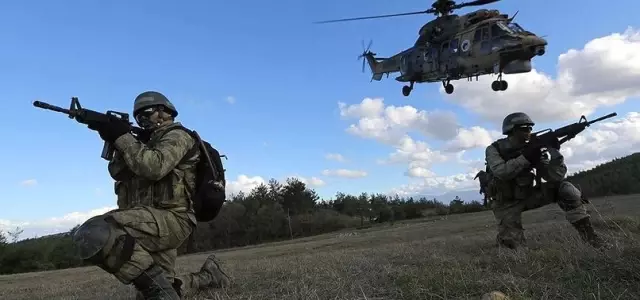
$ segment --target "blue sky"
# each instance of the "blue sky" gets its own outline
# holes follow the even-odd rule
[[[65,1],[5,1],[0,6],[0,68],[1,96],[5,113],[3,120],[5,147],[0,147],[0,187],[3,192],[0,220],[33,221],[115,205],[111,181],[106,170],[106,161],[99,158],[102,142],[96,133],[62,115],[32,107],[32,101],[39,100],[66,107],[75,95],[85,107],[100,111],[115,110],[131,112],[134,97],[144,90],[157,90],[167,95],[179,109],[179,121],[198,131],[230,159],[225,162],[230,180],[242,175],[282,179],[288,176],[317,177],[326,184],[315,189],[326,198],[337,192],[385,192],[413,180],[404,175],[407,165],[380,165],[375,161],[387,156],[393,149],[374,140],[360,138],[344,131],[354,121],[341,118],[338,103],[358,104],[366,97],[384,97],[384,105],[410,105],[420,110],[453,112],[462,127],[480,126],[494,130],[499,125],[452,101],[445,101],[439,84],[418,84],[409,98],[401,95],[402,84],[394,81],[392,76],[370,84],[370,72],[360,73],[361,40],[373,40],[372,50],[382,56],[389,56],[414,44],[419,28],[433,16],[424,15],[321,25],[311,23],[320,20],[423,10],[431,6],[429,1],[376,2],[366,1],[318,1],[240,2],[188,1]],[[488,6],[509,14],[519,11],[516,21],[525,28],[547,38],[549,45],[546,55],[533,60],[535,68],[555,77],[558,56],[571,48],[581,49],[588,41],[638,25],[637,15],[640,5],[637,1],[617,1],[615,11],[604,11],[600,1],[527,1],[505,0]],[[322,169],[366,170],[367,177],[354,179],[322,176]],[[441,162],[430,169],[441,177],[465,172],[462,166]],[[637,103],[625,102],[614,108],[620,113],[637,110]],[[349,160],[343,163],[325,160],[326,153],[340,153]],[[463,157],[479,159],[482,149],[468,149]],[[19,184],[26,180],[36,180],[37,184],[26,186]],[[438,146],[446,141],[430,141],[430,145]],[[596,110],[605,114],[613,107]]]

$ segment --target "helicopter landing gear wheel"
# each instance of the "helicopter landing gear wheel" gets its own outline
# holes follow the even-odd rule
[[[405,96],[409,96],[413,88],[413,86],[414,82],[412,81],[409,86],[403,86],[402,90],[402,94]]]
[[[446,84],[444,80],[443,82],[443,86],[447,94],[452,94],[454,90],[454,87],[447,79]]]
[[[508,82],[503,80],[497,80],[492,82],[491,87],[493,91],[503,91],[507,90],[508,86]]]
[[[502,79],[502,75],[501,73],[498,77],[498,80],[492,82],[492,83],[491,87],[493,91],[503,91],[507,90],[508,86],[508,82],[503,80]]]
[[[409,96],[411,92],[412,88],[411,90],[410,86],[403,86],[402,90],[402,94],[405,96]]]

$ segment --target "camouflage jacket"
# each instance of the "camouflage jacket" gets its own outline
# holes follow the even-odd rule
[[[115,191],[119,208],[129,208],[137,206],[148,206],[172,211],[181,217],[191,219],[195,224],[195,218],[191,200],[192,192],[195,188],[195,170],[197,161],[199,157],[199,151],[192,151],[195,141],[189,134],[182,130],[173,130],[165,134],[166,130],[182,125],[177,122],[156,129],[151,135],[149,141],[145,144],[139,141],[132,135],[128,133],[120,137],[115,141],[114,145],[117,150],[108,166],[109,173],[115,181]]]
[[[492,174],[492,180],[491,184],[497,198],[521,200],[530,196],[533,191],[533,186],[535,179],[533,168],[528,160],[521,154],[522,150],[525,145],[515,145],[508,138],[503,138],[488,146],[485,151],[485,157],[488,167]],[[567,168],[564,162],[564,156],[556,149],[548,148],[548,156],[544,157],[535,167],[541,178],[548,182],[553,183],[561,182],[566,176]],[[498,149],[493,145],[498,145]]]

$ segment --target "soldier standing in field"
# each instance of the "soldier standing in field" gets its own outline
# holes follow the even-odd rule
[[[590,217],[585,208],[582,201],[581,192],[572,184],[565,180],[567,169],[562,155],[559,150],[560,146],[559,142],[542,152],[542,146],[528,143],[532,129],[535,124],[527,114],[520,112],[516,112],[505,117],[502,126],[502,132],[508,137],[497,140],[486,148],[485,157],[491,177],[490,187],[494,202],[492,208],[498,224],[497,244],[503,246],[514,249],[524,244],[525,240],[521,218],[522,212],[544,206],[554,202],[564,211],[567,221],[575,227],[582,239],[595,247],[607,245],[595,232],[590,221]],[[535,177],[532,171],[534,167],[545,181],[541,186],[533,185]]]
[[[488,207],[489,194],[487,190],[488,181],[488,177],[486,172],[484,170],[480,170],[473,179],[479,179],[480,189],[478,193],[483,194],[484,198],[483,201],[483,205],[484,207]]]
[[[76,230],[73,239],[82,259],[92,262],[114,276],[124,284],[133,284],[138,291],[138,296],[147,299],[175,299],[205,287],[223,287],[229,285],[229,278],[220,268],[214,255],[209,256],[199,272],[175,276],[177,249],[193,231],[197,223],[191,201],[192,193],[195,187],[195,166],[200,157],[200,151],[194,139],[185,130],[170,130],[183,125],[173,121],[178,113],[173,104],[161,93],[150,91],[139,94],[135,99],[133,115],[144,132],[136,137],[130,133],[130,124],[123,122],[115,122],[93,126],[103,140],[115,146],[114,158],[109,162],[108,169],[111,176],[115,181],[118,209],[89,219]]]

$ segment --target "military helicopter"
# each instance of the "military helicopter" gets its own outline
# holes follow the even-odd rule
[[[508,87],[507,81],[501,79],[503,74],[527,73],[531,71],[531,58],[544,55],[547,41],[533,33],[524,29],[513,21],[518,12],[511,17],[496,10],[481,9],[462,15],[452,14],[453,10],[464,7],[484,5],[501,0],[479,0],[458,4],[450,0],[436,0],[429,10],[395,14],[324,21],[314,23],[327,23],[420,14],[434,14],[436,18],[428,22],[420,28],[418,38],[413,46],[388,58],[381,58],[369,50],[371,43],[358,58],[363,60],[362,72],[366,60],[372,72],[372,80],[380,81],[385,73],[389,77],[390,73],[401,72],[395,79],[400,82],[409,82],[402,89],[403,96],[409,96],[415,83],[434,82],[442,82],[446,93],[452,95],[454,88],[450,81],[467,78],[470,82],[474,76],[477,82],[479,76],[489,74],[498,74],[497,79],[490,84],[493,91],[505,91]]]

